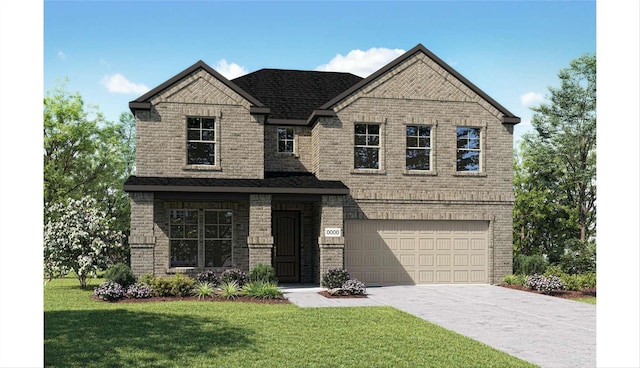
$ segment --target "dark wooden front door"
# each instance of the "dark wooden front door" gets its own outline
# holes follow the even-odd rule
[[[274,211],[272,215],[272,228],[274,240],[273,257],[273,265],[279,282],[300,282],[300,231],[299,220],[300,216],[299,212],[293,211]]]

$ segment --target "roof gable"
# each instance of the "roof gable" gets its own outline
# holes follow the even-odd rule
[[[327,110],[332,108],[337,104],[359,91],[364,89],[377,80],[398,66],[419,53],[423,53],[425,55],[452,76],[492,106],[502,114],[503,123],[516,124],[520,122],[520,118],[516,116],[485,93],[446,63],[422,45],[419,44],[366,78],[357,83],[347,90],[327,102],[318,109],[323,110]]]
[[[201,69],[208,73],[255,106],[260,107],[266,106],[260,101],[223,76],[201,60],[199,61],[150,91],[141,96],[137,99],[129,103],[129,107],[132,111],[138,109],[146,110],[150,109],[151,105],[150,101],[156,96],[178,83],[191,74],[196,72]]]

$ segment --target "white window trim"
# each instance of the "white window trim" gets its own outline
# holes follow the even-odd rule
[[[183,156],[183,170],[190,171],[221,171],[220,145],[221,139],[221,130],[220,128],[221,114],[216,114],[219,116],[210,116],[190,115],[184,116],[184,124],[185,124],[183,145],[184,149]],[[206,141],[214,143],[214,165],[192,164],[188,163],[188,142],[189,144],[188,133],[189,129],[188,124],[188,118],[214,118],[214,141]]]
[[[295,127],[291,126],[277,126],[276,131],[276,151],[278,154],[285,155],[292,155],[297,156],[296,134],[296,130]],[[292,131],[293,139],[290,140],[286,139],[284,140],[285,142],[290,141],[292,142],[292,151],[290,152],[283,151],[279,151],[279,142],[280,144],[279,132],[277,132],[281,129],[291,129]]]
[[[437,176],[436,163],[436,150],[435,146],[437,141],[436,137],[437,133],[437,122],[424,123],[406,122],[403,126],[403,130],[405,146],[405,157],[403,171],[403,175],[418,176]],[[408,147],[406,144],[406,126],[426,126],[430,128],[429,166],[429,170],[407,169],[406,160],[406,150],[410,148],[414,148],[418,149],[423,147]]]
[[[453,133],[454,141],[454,176],[478,176],[483,177],[487,176],[485,169],[486,165],[485,163],[486,151],[486,131],[487,125],[475,123],[461,122],[460,124],[454,125],[454,135]],[[458,151],[457,144],[457,128],[472,128],[479,129],[480,135],[479,140],[480,148],[473,151],[479,151],[479,167],[478,171],[457,171],[457,164]]]
[[[354,122],[351,128],[351,140],[352,144],[351,161],[351,174],[372,174],[377,175],[386,174],[385,169],[385,149],[386,123],[386,119],[381,122],[372,122],[358,121]],[[367,147],[371,148],[374,146],[356,145],[355,138],[355,125],[378,125],[379,127],[378,159],[378,168],[355,168],[355,149],[359,147]]]

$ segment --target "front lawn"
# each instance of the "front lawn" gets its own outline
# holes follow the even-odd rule
[[[108,303],[91,299],[92,290],[80,290],[76,279],[51,280],[44,288],[45,334],[45,366],[52,367],[327,367],[532,367],[535,366],[473,340],[447,330],[390,307],[328,308],[303,309],[291,304],[274,305],[232,302],[185,301],[146,303]],[[89,280],[91,286],[97,286],[102,280]]]

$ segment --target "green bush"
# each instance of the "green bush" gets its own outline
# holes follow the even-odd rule
[[[138,282],[144,284],[145,284],[151,287],[154,279],[154,277],[151,273],[147,273],[140,276],[139,275]]]
[[[154,277],[148,281],[151,283],[149,285],[152,289],[154,295],[160,297],[173,296],[172,292],[172,288],[171,281],[168,277]]]
[[[564,282],[565,286],[565,290],[578,291],[582,290],[581,283],[578,275],[573,274],[573,275],[564,273],[566,274],[560,276],[561,280]]]
[[[124,288],[126,288],[130,285],[134,284],[136,280],[129,266],[123,263],[118,263],[107,269],[104,275],[105,279],[120,284]]]
[[[513,261],[513,273],[516,274],[522,275],[543,274],[548,266],[548,262],[547,262],[542,255],[528,255],[520,254],[515,257]]]
[[[594,289],[596,288],[597,280],[596,273],[594,272],[588,272],[590,273],[585,273],[578,276],[580,282],[581,290],[584,289]]]
[[[544,273],[545,276],[556,276],[561,277],[566,274],[559,265],[549,265]]]
[[[180,273],[177,273],[170,277],[171,291],[171,295],[176,296],[186,296],[190,295],[193,289],[195,283],[194,279]]]
[[[525,275],[519,275],[509,274],[511,275],[506,275],[503,279],[503,283],[510,285],[519,285],[523,286],[525,282]]]
[[[206,282],[198,282],[195,286],[194,285],[193,294],[199,298],[211,297],[214,295],[215,291],[215,287],[213,284]]]
[[[275,270],[271,265],[261,264],[257,264],[252,270],[251,268],[248,278],[249,282],[253,282],[260,281],[268,283],[272,283],[277,284],[278,281],[276,277]]]
[[[326,271],[323,275],[321,283],[321,286],[328,289],[341,288],[345,281],[349,280],[351,278],[349,273],[345,270],[340,268],[331,268]]]
[[[282,291],[278,288],[277,284],[272,282],[256,281],[251,281],[242,287],[242,294],[253,297],[259,299],[276,299],[282,296]]]

